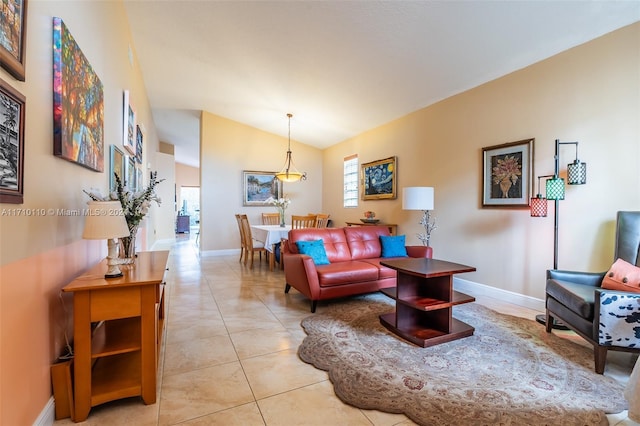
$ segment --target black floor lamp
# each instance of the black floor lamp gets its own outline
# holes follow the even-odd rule
[[[558,269],[558,241],[559,219],[559,201],[564,200],[565,192],[565,180],[559,177],[559,167],[560,145],[575,145],[576,156],[574,161],[567,165],[567,183],[570,185],[581,185],[586,183],[586,163],[581,162],[578,158],[578,142],[560,142],[557,138],[555,141],[555,166],[554,175],[538,176],[538,194],[531,198],[530,208],[532,217],[547,217],[547,200],[553,200],[555,205],[554,212],[554,254],[553,269]],[[547,178],[545,188],[545,197],[542,197],[540,190],[540,178]],[[542,324],[546,324],[546,315],[541,314],[536,316],[536,320]],[[557,320],[553,325],[554,328],[563,329],[567,328]]]

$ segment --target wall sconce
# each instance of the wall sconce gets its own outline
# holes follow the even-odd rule
[[[119,268],[118,251],[118,237],[130,236],[130,233],[120,201],[88,201],[89,209],[86,219],[82,237],[85,239],[106,239],[108,243],[108,252],[107,261],[108,269],[105,278],[115,278],[123,276]]]
[[[418,239],[422,241],[423,245],[429,247],[430,237],[431,232],[436,228],[435,221],[431,222],[430,219],[430,210],[433,210],[434,206],[434,187],[405,187],[403,190],[403,197],[402,206],[403,210],[423,210],[423,216],[419,223],[425,227],[425,234],[417,234]]]
[[[568,164],[567,169],[567,183],[570,185],[580,185],[586,183],[586,163],[581,162],[578,158],[578,142],[560,142],[557,138],[555,141],[555,166],[554,175],[538,176],[538,191],[540,190],[540,178],[548,178],[546,182],[545,189],[546,193],[544,198],[539,192],[536,197],[532,197],[530,205],[531,217],[547,217],[547,200],[553,200],[555,204],[554,215],[554,252],[553,269],[558,269],[558,241],[559,219],[559,201],[564,200],[565,194],[565,180],[559,177],[559,167],[560,145],[575,145],[576,153],[576,157],[573,163]],[[544,325],[546,321],[545,315],[537,315],[536,320]],[[557,322],[552,326],[555,328],[566,328],[563,324]]]

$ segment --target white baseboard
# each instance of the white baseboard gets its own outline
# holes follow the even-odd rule
[[[459,291],[463,292],[472,296],[486,296],[501,300],[531,309],[543,312],[545,311],[545,302],[544,300],[506,290],[500,289],[482,284],[454,277],[454,288]]]
[[[54,422],[55,418],[55,401],[52,395],[47,403],[43,409],[38,417],[33,424],[33,426],[52,426]]]

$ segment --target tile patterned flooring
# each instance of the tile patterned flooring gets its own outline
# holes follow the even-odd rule
[[[362,425],[373,426],[410,425],[415,424],[403,415],[360,409],[342,403],[335,395],[327,374],[299,360],[296,351],[305,336],[299,322],[310,314],[309,301],[294,290],[284,295],[284,273],[277,269],[270,273],[267,262],[256,259],[253,271],[238,261],[238,256],[199,257],[194,236],[179,235],[175,244],[153,249],[170,249],[164,347],[161,353],[157,403],[146,407],[139,398],[131,398],[94,407],[84,425],[243,425],[289,426],[294,425]],[[606,372],[625,383],[636,359],[631,354],[610,354]],[[538,312],[494,299],[477,296],[477,302],[503,312],[533,319]],[[636,425],[623,413],[610,416],[611,425]],[[54,426],[74,424],[69,418],[54,422]],[[323,304],[319,303],[318,312],[322,312]],[[565,333],[570,338],[580,339]]]

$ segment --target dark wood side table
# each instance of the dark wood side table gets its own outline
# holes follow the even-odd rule
[[[389,330],[406,340],[423,347],[428,347],[473,335],[474,328],[452,316],[452,306],[476,301],[474,297],[453,290],[453,274],[476,271],[475,267],[435,259],[419,258],[396,259],[381,262],[381,264],[397,271],[397,287],[380,290],[386,295],[396,300],[396,311],[379,317],[381,324]]]

